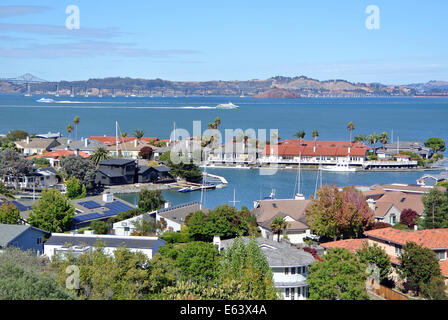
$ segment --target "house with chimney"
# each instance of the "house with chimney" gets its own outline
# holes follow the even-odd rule
[[[50,151],[54,147],[60,145],[57,139],[35,138],[30,138],[28,135],[27,138],[19,141],[15,142],[16,147],[22,154],[26,156],[38,154],[37,155],[43,154],[42,153]]]
[[[62,144],[55,147],[51,148],[51,151],[59,151],[63,150],[70,151],[77,151],[80,153],[84,153],[90,156],[91,155],[99,148],[105,146],[99,142],[95,140],[91,140],[87,138],[81,138],[81,140],[75,140],[67,139],[65,143],[62,143]]]
[[[84,158],[89,158],[90,155],[84,151],[74,150],[57,149],[57,150],[47,152],[39,155],[29,156],[28,159],[39,158],[43,158],[48,160],[51,166],[52,167],[58,169],[61,167],[60,163],[62,159],[63,158],[72,155],[78,156]]]

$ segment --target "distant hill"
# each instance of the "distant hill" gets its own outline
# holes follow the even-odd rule
[[[448,82],[440,81],[431,81],[425,84],[395,85],[385,85],[378,83],[353,83],[342,79],[328,80],[322,81],[304,76],[291,77],[277,76],[263,80],[255,79],[244,81],[222,81],[218,80],[197,82],[198,81],[171,81],[160,79],[138,79],[126,77],[113,77],[101,79],[92,79],[80,81],[67,81],[34,83],[30,83],[30,91],[34,94],[55,94],[58,87],[60,95],[67,95],[71,93],[78,95],[100,95],[134,96],[248,96],[261,97],[265,96],[282,98],[297,97],[347,97],[370,96],[403,96],[426,95],[448,95]],[[0,93],[26,93],[26,84],[14,84],[0,80]]]
[[[273,88],[275,89],[270,89],[263,92],[257,94],[252,97],[255,98],[272,98],[276,99],[289,98],[300,98],[301,96],[295,92],[290,90],[278,88]]]

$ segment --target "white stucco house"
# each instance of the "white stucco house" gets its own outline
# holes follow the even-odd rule
[[[106,253],[111,254],[119,247],[125,247],[132,252],[141,252],[151,259],[158,250],[159,247],[165,245],[165,241],[157,237],[129,236],[104,235],[88,234],[77,234],[53,233],[49,239],[44,243],[44,253],[48,258],[52,259],[55,254],[63,254],[70,251],[76,254],[80,254],[92,251],[97,241],[100,241],[104,243],[104,249]]]

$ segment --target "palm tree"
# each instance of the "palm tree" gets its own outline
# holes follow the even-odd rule
[[[367,138],[365,134],[360,134],[362,135],[355,136],[354,139],[355,142],[363,142],[365,145],[365,143],[367,140]]]
[[[278,235],[278,243],[280,240],[280,236],[281,232],[287,228],[288,224],[289,223],[285,222],[283,218],[279,216],[276,216],[272,221],[270,225],[271,230]]]
[[[75,138],[77,141],[78,133],[78,126],[80,122],[80,118],[79,116],[75,116],[73,121],[76,127],[76,138]]]
[[[389,139],[388,134],[387,132],[383,132],[383,134],[382,132],[379,138],[379,140],[383,145],[386,144],[387,144]]]
[[[312,136],[314,139],[314,145],[316,142],[318,136],[319,138],[319,135],[318,130],[313,130],[312,132]]]
[[[2,195],[8,198],[13,199],[14,199],[13,193],[1,182],[0,183],[0,195]]]
[[[372,135],[371,133],[367,138],[367,140],[370,144],[374,145],[374,154],[376,154],[376,143],[379,141],[380,137],[375,131]]]
[[[350,121],[349,123],[348,121],[347,128],[349,130],[350,134],[350,142],[352,142],[352,132],[355,128],[355,127],[354,123]]]
[[[128,135],[128,134],[126,131],[121,133],[121,137],[127,137]]]
[[[108,151],[103,147],[98,147],[90,157],[91,162],[96,166],[98,166],[100,162],[109,158],[110,158],[109,151]]]
[[[299,139],[304,139],[304,138],[306,134],[303,130],[296,132],[293,136],[298,138]]]
[[[216,117],[213,124],[214,129],[218,129],[221,123],[221,119],[218,117]]]
[[[140,141],[140,140],[144,135],[145,131],[144,133],[144,130],[142,130],[136,129],[133,135],[133,136],[137,138],[138,141]]]
[[[66,126],[66,129],[67,131],[71,138],[71,133],[73,130],[73,125],[70,124]]]

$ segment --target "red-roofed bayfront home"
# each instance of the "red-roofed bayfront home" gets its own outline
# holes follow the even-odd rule
[[[261,163],[296,164],[325,164],[332,165],[343,162],[356,166],[362,166],[366,158],[366,153],[371,148],[359,142],[352,143],[348,141],[310,141],[289,139],[289,140],[280,141],[277,145],[267,145],[264,150],[260,160]]]

